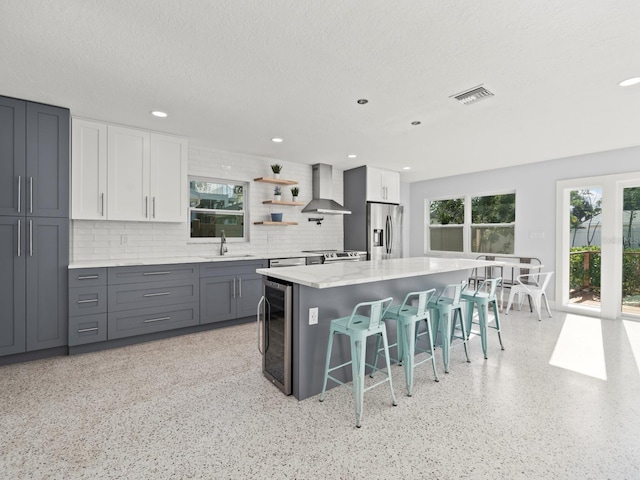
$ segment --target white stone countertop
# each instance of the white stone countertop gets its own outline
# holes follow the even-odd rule
[[[319,289],[366,283],[440,273],[444,273],[494,265],[496,262],[479,260],[435,257],[412,257],[407,258],[372,261],[350,262],[339,262],[327,264],[277,268],[273,269],[264,268],[255,270],[259,274]]]
[[[159,257],[143,259],[100,260],[76,262],[69,264],[69,269],[82,268],[95,268],[125,266],[134,266],[157,265],[168,264],[191,263],[224,262],[250,260],[258,260],[288,258],[301,257],[310,257],[319,256],[319,253],[299,252],[289,252],[287,253],[257,254],[238,254],[228,253],[224,255],[200,256],[189,257],[185,256],[167,257]]]

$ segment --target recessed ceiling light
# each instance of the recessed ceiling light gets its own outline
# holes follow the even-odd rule
[[[357,102],[358,104],[363,105],[368,103],[368,100],[366,99],[358,99]]]
[[[403,170],[409,170],[412,168],[410,167],[407,166],[403,167]]]
[[[630,86],[640,83],[640,77],[631,77],[633,78],[629,78],[620,82],[619,85],[623,87]]]
[[[162,111],[159,111],[155,110],[157,111],[152,111],[150,112],[153,116],[161,118],[164,118],[168,116],[168,114]]]
[[[422,123],[419,121],[413,121],[412,120],[411,125],[419,125]]]
[[[284,139],[276,137],[271,139],[273,141],[271,142],[278,143],[282,143]]]
[[[357,155],[355,154],[351,154],[347,155],[347,158],[354,159],[352,158],[357,158]]]

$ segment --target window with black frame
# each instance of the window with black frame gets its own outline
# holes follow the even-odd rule
[[[193,177],[189,177],[190,193],[190,238],[219,238],[223,230],[226,238],[245,238],[247,234],[245,227],[246,214],[245,206],[248,184],[243,182],[239,182]]]

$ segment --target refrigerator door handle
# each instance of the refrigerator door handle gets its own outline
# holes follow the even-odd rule
[[[389,232],[388,253],[392,255],[394,244],[393,246],[394,240],[394,229],[393,220],[390,215],[389,220]]]
[[[392,236],[392,230],[391,219],[389,215],[387,215],[386,220],[385,237],[386,235],[386,254],[390,254],[391,250]]]

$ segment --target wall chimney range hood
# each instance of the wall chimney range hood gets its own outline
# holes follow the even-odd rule
[[[316,164],[312,166],[312,201],[302,209],[302,213],[332,214],[341,215],[347,214],[351,214],[351,212],[332,199],[332,166],[327,164]]]

